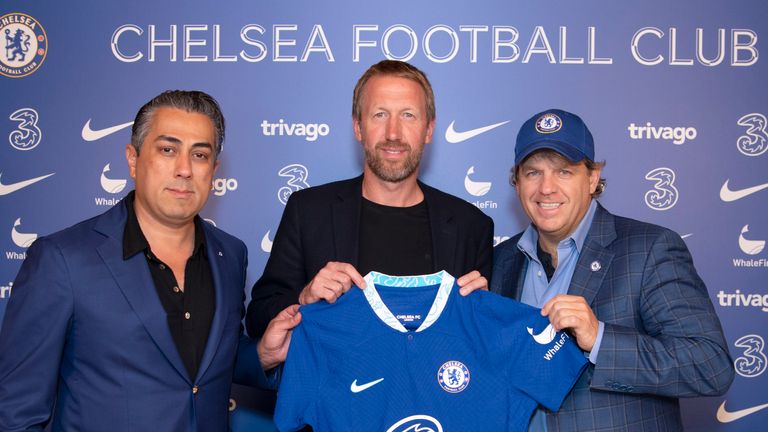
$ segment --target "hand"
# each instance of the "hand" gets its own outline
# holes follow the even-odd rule
[[[541,314],[548,317],[555,330],[560,331],[564,329],[569,329],[571,334],[575,338],[578,345],[584,352],[591,352],[597,338],[599,325],[596,317],[584,298],[580,296],[560,294],[556,296],[546,303],[542,309]]]
[[[476,290],[481,290],[488,291],[488,282],[486,278],[481,275],[479,271],[475,270],[466,274],[457,279],[457,282],[460,287],[460,295],[465,296]]]
[[[328,262],[307,285],[301,292],[299,296],[299,303],[302,305],[314,303],[322,299],[330,303],[334,303],[338,298],[349,290],[353,284],[361,288],[365,288],[365,282],[363,278],[351,264],[338,262]]]
[[[266,371],[275,367],[285,361],[289,347],[292,331],[301,321],[301,314],[299,311],[299,305],[291,305],[279,313],[275,318],[271,320],[257,346],[257,348],[262,368]]]

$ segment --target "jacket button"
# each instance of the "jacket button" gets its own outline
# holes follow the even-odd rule
[[[196,384],[192,389],[192,393],[195,395],[199,392],[199,388]]]

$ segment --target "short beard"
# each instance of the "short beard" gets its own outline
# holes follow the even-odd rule
[[[365,158],[366,164],[377,177],[382,180],[388,182],[397,183],[401,182],[409,177],[418,169],[423,150],[423,146],[417,153],[410,146],[399,141],[388,141],[376,145],[374,150],[370,150],[364,146]],[[410,151],[400,166],[393,167],[378,155],[378,150],[388,148],[405,148]]]

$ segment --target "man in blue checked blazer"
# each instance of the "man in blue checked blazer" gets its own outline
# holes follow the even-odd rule
[[[734,372],[720,324],[703,282],[695,270],[690,254],[681,238],[671,230],[611,214],[594,200],[603,190],[606,182],[599,176],[604,163],[595,163],[593,138],[583,121],[577,115],[553,109],[537,114],[524,123],[517,137],[512,181],[522,206],[532,223],[526,230],[495,248],[491,290],[542,309],[542,314],[548,316],[556,330],[568,329],[591,363],[556,414],[540,408],[531,419],[531,431],[680,431],[682,427],[678,398],[724,394],[733,380]]]

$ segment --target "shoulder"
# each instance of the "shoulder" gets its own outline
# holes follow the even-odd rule
[[[350,179],[343,180],[310,187],[308,188],[293,192],[290,196],[288,203],[295,205],[299,203],[303,204],[311,204],[318,203],[327,204],[329,201],[339,197],[343,198],[351,196],[361,195],[361,191],[362,177],[358,177]]]
[[[420,182],[419,184],[425,196],[428,205],[432,206],[441,211],[450,210],[454,216],[462,219],[485,223],[492,224],[492,219],[475,206],[465,200],[432,187],[424,183]]]

